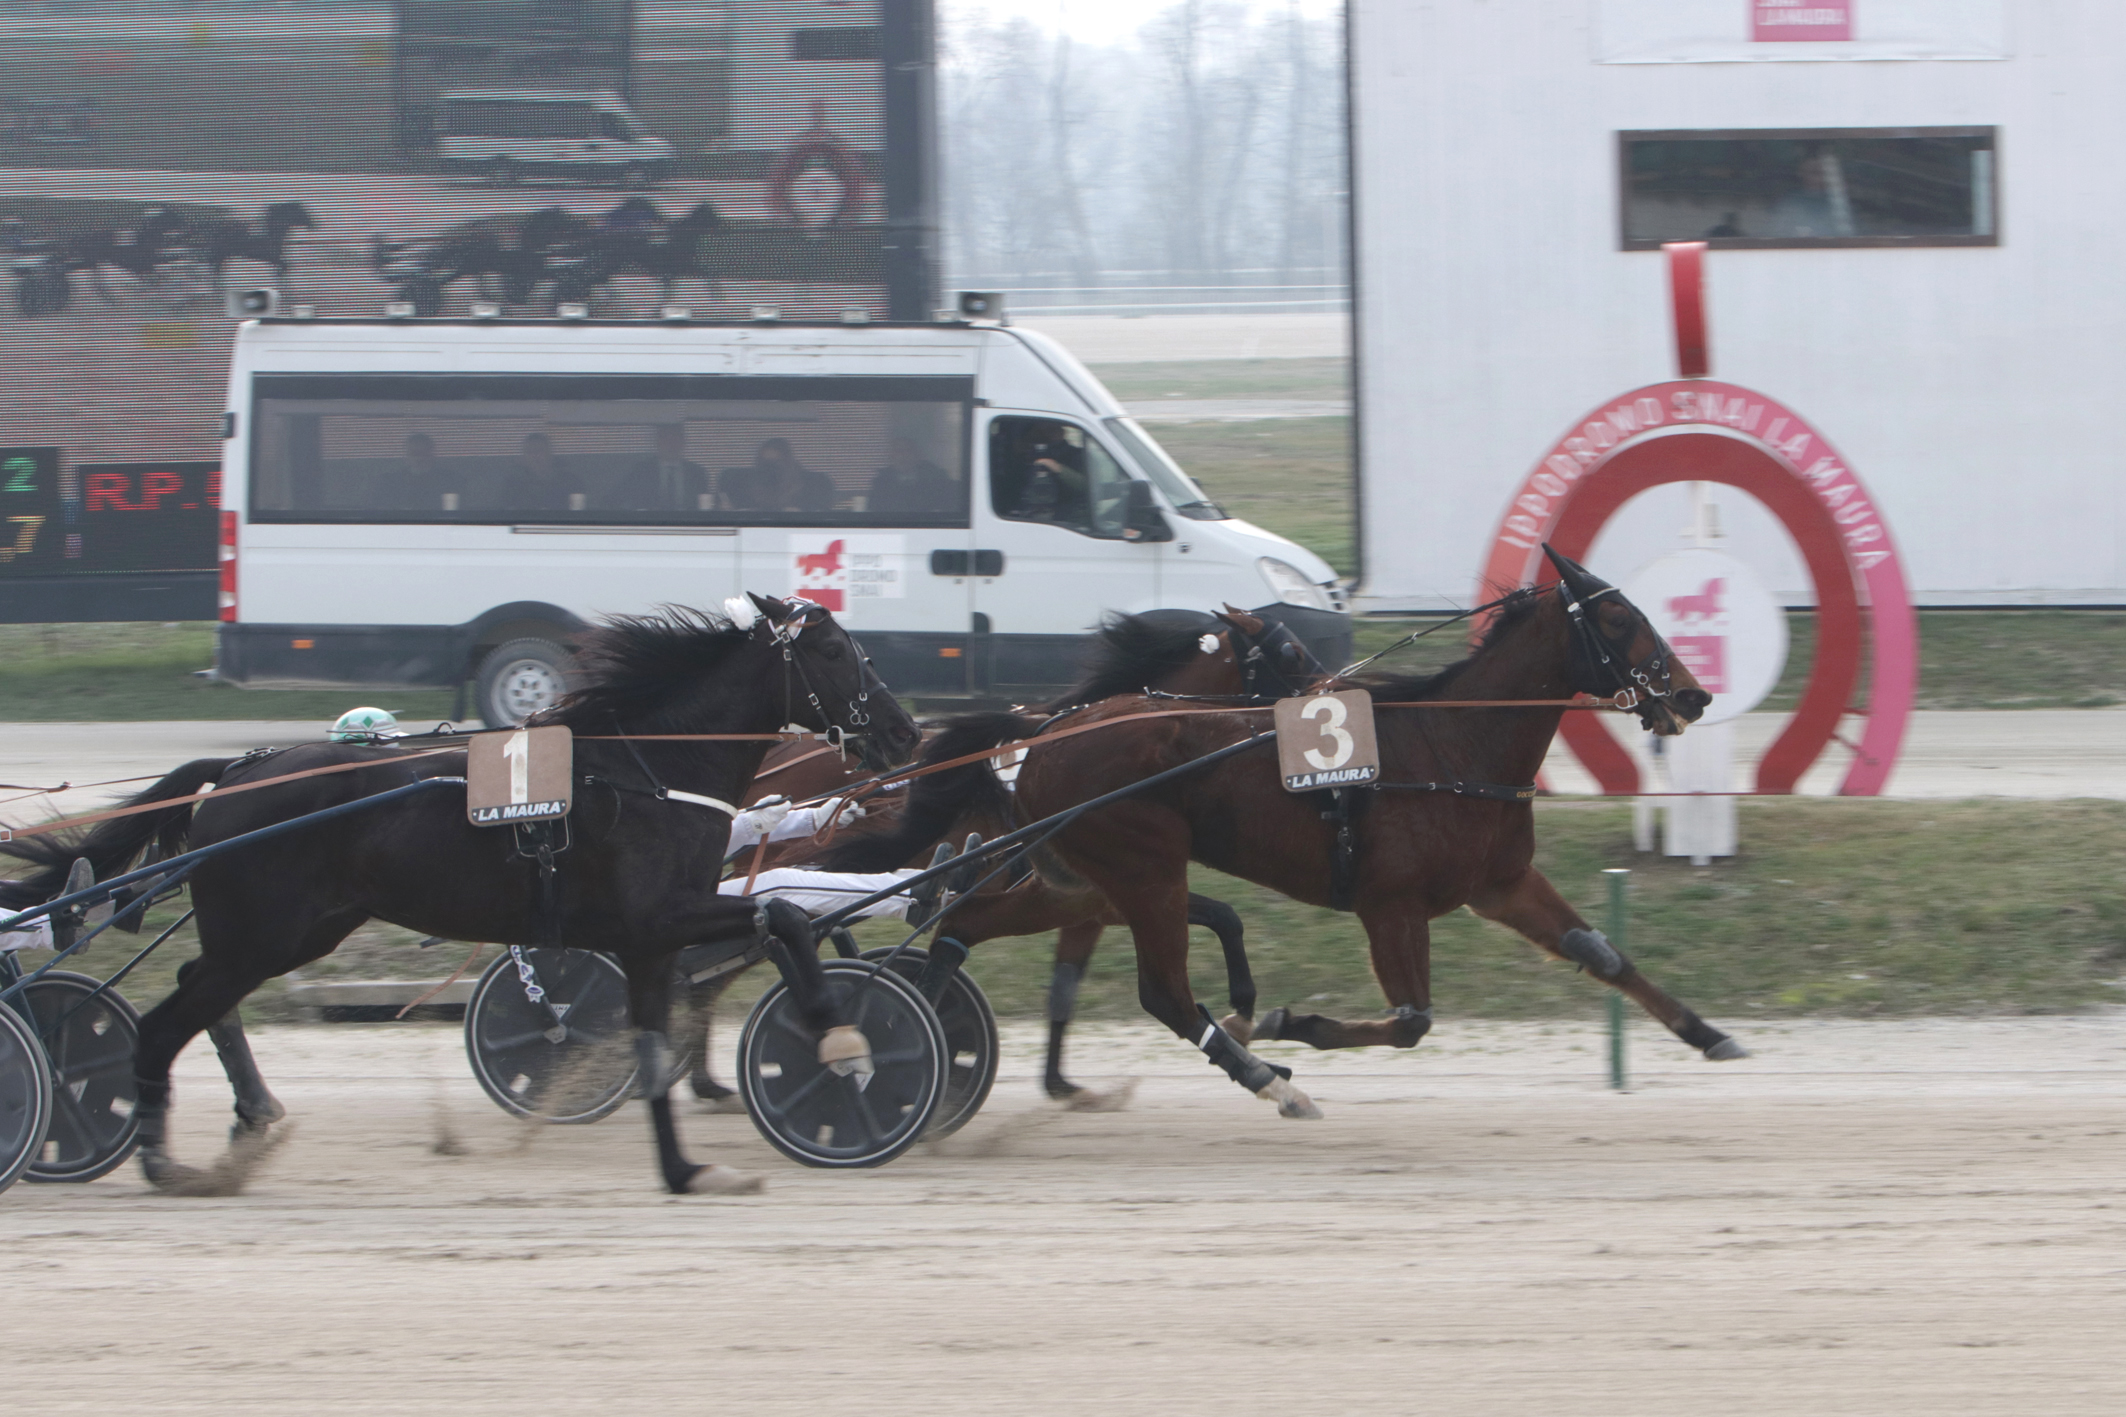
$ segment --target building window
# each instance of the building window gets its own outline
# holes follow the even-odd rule
[[[1625,250],[1651,250],[1668,241],[1703,240],[1716,248],[1751,249],[1831,247],[1997,245],[1998,186],[1994,128],[1945,128],[1623,132],[1619,134],[1621,242]]]
[[[874,25],[826,28],[800,28],[792,31],[790,59],[798,61],[877,61],[880,55],[880,29]]]

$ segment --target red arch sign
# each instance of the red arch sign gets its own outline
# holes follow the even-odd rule
[[[1691,481],[1718,482],[1748,492],[1776,514],[1798,545],[1814,584],[1818,608],[1818,643],[1806,687],[1791,720],[1757,766],[1757,791],[1788,794],[1833,738],[1858,686],[1864,653],[1872,651],[1867,725],[1839,791],[1846,796],[1879,794],[1896,760],[1913,698],[1917,669],[1917,623],[1894,543],[1875,503],[1828,441],[1795,413],[1761,393],[1708,379],[1691,379],[1643,387],[1593,411],[1540,461],[1510,504],[1490,548],[1479,587],[1480,598],[1539,578],[1543,541],[1576,560],[1584,557],[1602,526],[1633,495],[1659,485]],[[1609,794],[1629,794],[1639,789],[1638,766],[1592,715],[1567,715],[1562,730],[1576,755]]]

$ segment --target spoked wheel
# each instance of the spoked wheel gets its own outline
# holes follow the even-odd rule
[[[594,1123],[618,1109],[635,1091],[637,1065],[624,971],[610,956],[599,952],[528,947],[520,951],[533,979],[523,979],[515,957],[506,952],[482,974],[466,1010],[466,1048],[474,1075],[488,1095],[506,1111],[521,1118],[565,1124]],[[674,1060],[674,1079],[691,1070],[691,1057]]]
[[[739,1046],[738,1085],[754,1124],[774,1147],[801,1164],[830,1169],[879,1166],[907,1151],[927,1130],[943,1097],[948,1064],[945,1038],[934,1011],[897,972],[855,960],[833,960],[822,964],[838,1016],[861,1030],[871,1045],[873,1074],[840,1076],[818,1061],[819,1035],[803,1022],[787,984],[779,980],[759,1001],[745,1025]]]
[[[53,970],[18,996],[45,1050],[52,1078],[53,1114],[44,1143],[25,1171],[31,1182],[85,1182],[100,1178],[123,1164],[137,1148],[137,1087],[133,1071],[139,1016],[129,1002],[112,990],[91,999],[102,981],[77,973]]]
[[[971,1120],[985,1103],[997,1076],[1000,1056],[999,1034],[993,1010],[982,989],[961,969],[955,971],[941,998],[933,1004],[945,1038],[949,1065],[945,1093],[927,1134],[933,1137],[948,1136]],[[913,984],[920,974],[928,956],[922,948],[910,947],[890,967]],[[883,947],[861,955],[865,960],[883,959],[894,952]]]
[[[54,1101],[48,1061],[30,1026],[9,1005],[0,1005],[0,1192],[8,1188],[37,1156],[45,1141]]]

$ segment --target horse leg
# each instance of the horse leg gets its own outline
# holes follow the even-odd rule
[[[204,957],[188,964],[180,973],[177,990],[142,1016],[135,1059],[141,1163],[147,1180],[159,1190],[181,1190],[197,1182],[201,1173],[175,1163],[168,1146],[168,1121],[171,1093],[169,1072],[177,1055],[192,1038],[234,1015],[238,1005],[264,978],[249,971],[238,973]]]
[[[695,1164],[683,1153],[669,1096],[670,1052],[667,1034],[672,992],[671,983],[676,950],[648,956],[629,955],[622,960],[628,983],[631,1018],[637,1030],[636,1041],[638,1092],[648,1106],[662,1179],[671,1193],[746,1194],[761,1191],[762,1180],[723,1166]]]
[[[1509,926],[1549,953],[1577,965],[1636,1001],[1645,1011],[1709,1060],[1724,1061],[1751,1056],[1744,1046],[1648,981],[1625,955],[1586,922],[1538,871],[1530,868],[1509,885],[1471,899],[1470,908],[1481,917]]]
[[[1137,951],[1140,1002],[1144,1009],[1203,1052],[1211,1062],[1249,1092],[1277,1103],[1281,1116],[1297,1119],[1319,1119],[1323,1112],[1290,1081],[1290,1069],[1267,1063],[1226,1032],[1194,998],[1187,971],[1188,933],[1185,872],[1177,866],[1166,883],[1109,888],[1107,881],[1095,880],[1129,921]]]
[[[692,1040],[696,1047],[694,1068],[689,1080],[690,1089],[696,1098],[710,1105],[708,1110],[724,1112],[744,1110],[735,1091],[714,1078],[710,1053],[713,1036],[713,1018],[715,1006],[738,972],[726,974],[687,991]]]
[[[1356,912],[1367,933],[1374,972],[1393,1014],[1385,1019],[1346,1021],[1315,1014],[1295,1015],[1281,1007],[1266,1013],[1256,1030],[1254,1038],[1299,1042],[1322,1050],[1371,1046],[1414,1047],[1431,1028],[1429,920],[1420,903],[1400,896],[1384,901],[1361,901]]]
[[[1057,936],[1054,966],[1047,1001],[1049,1032],[1043,1087],[1050,1099],[1064,1100],[1083,1090],[1062,1074],[1063,1041],[1072,1018],[1079,987],[1104,928],[1097,919],[1062,927]]]
[[[1233,1011],[1220,1025],[1244,1044],[1252,1038],[1254,1011],[1257,995],[1244,945],[1244,925],[1236,910],[1224,902],[1191,893],[1188,898],[1188,924],[1211,929],[1219,940],[1227,971],[1229,1002]]]
[[[240,1009],[232,1009],[206,1030],[232,1088],[236,1121],[232,1129],[232,1140],[243,1135],[258,1133],[286,1116],[286,1109],[269,1090],[250,1050],[240,1017]]]

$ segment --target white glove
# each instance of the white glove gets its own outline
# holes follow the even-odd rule
[[[740,850],[766,840],[791,812],[792,808],[788,799],[777,798],[765,801],[740,812],[733,820],[729,850]]]
[[[867,814],[867,809],[863,803],[852,798],[846,798],[826,804],[828,817],[840,826],[847,826],[863,819]]]

